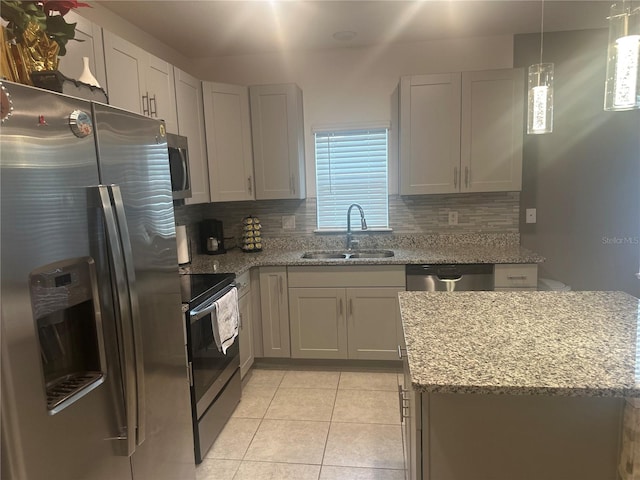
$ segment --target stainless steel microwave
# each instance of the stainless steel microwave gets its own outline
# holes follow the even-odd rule
[[[189,167],[189,163],[188,144],[187,137],[167,133],[167,141],[170,167],[172,191],[174,201],[192,197]]]

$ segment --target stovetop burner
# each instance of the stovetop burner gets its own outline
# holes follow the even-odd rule
[[[235,274],[231,273],[216,273],[214,274],[184,274],[180,276],[182,301],[183,304],[189,304],[190,309],[198,305],[208,298],[220,291],[235,280]]]

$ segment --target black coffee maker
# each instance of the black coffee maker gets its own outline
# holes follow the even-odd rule
[[[213,255],[226,253],[224,246],[223,222],[215,219],[206,219],[199,223],[201,246],[202,253]]]

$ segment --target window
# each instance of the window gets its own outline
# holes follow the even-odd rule
[[[388,128],[378,128],[341,131],[320,131],[315,133],[316,179],[317,191],[317,227],[318,231],[345,230],[347,226],[347,211],[349,206],[354,203],[360,204],[364,210],[369,229],[388,229]],[[359,228],[360,222],[354,218],[351,224]]]

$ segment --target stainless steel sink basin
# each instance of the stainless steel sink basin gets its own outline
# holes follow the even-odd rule
[[[303,259],[347,259],[347,253],[332,252],[305,252],[302,256]]]
[[[349,258],[359,258],[364,259],[371,258],[369,259],[382,258],[388,258],[394,256],[394,252],[389,250],[379,250],[375,251],[359,251],[353,252],[349,254]]]
[[[359,250],[357,251],[345,251],[323,252],[305,252],[302,256],[303,259],[367,259],[388,258],[394,256],[394,252],[390,250]]]

